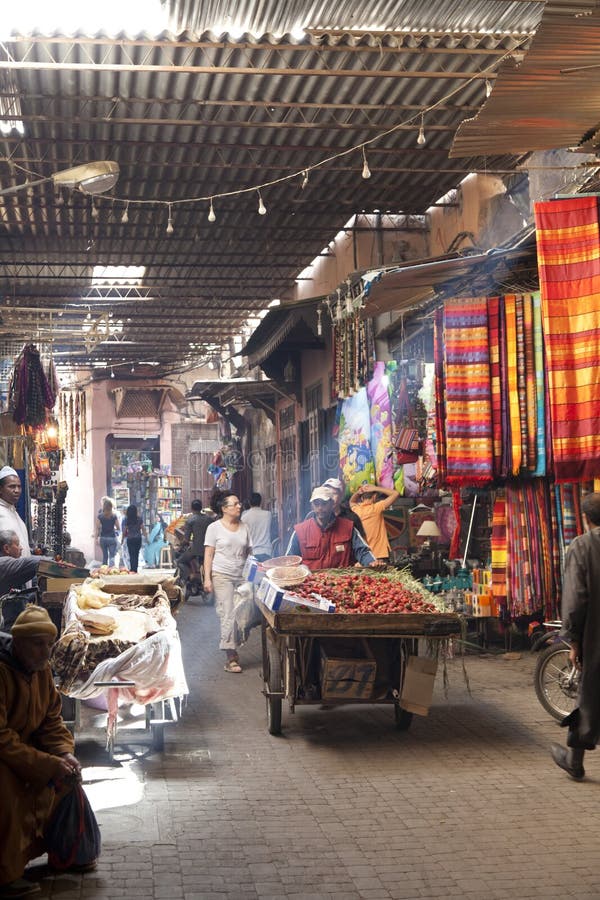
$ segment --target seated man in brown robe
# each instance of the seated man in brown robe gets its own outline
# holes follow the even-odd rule
[[[0,798],[0,898],[26,897],[41,890],[38,885],[23,878],[26,864],[46,850],[43,837],[45,827],[60,800],[80,776],[81,766],[73,754],[74,739],[61,718],[61,698],[55,687],[49,664],[50,654],[57,635],[57,630],[45,609],[33,605],[27,607],[15,620],[11,635],[0,633]]]

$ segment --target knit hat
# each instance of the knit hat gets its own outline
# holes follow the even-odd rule
[[[12,637],[30,637],[40,635],[50,635],[56,639],[58,632],[56,627],[52,622],[45,608],[31,604],[27,606],[24,611],[19,614],[11,628]]]
[[[316,500],[331,501],[333,500],[333,496],[331,490],[325,486],[321,486],[313,489],[310,499],[310,503]]]
[[[338,478],[329,478],[324,482],[322,486],[331,488],[337,491],[343,492],[345,489],[343,482]]]
[[[6,477],[10,476],[14,476],[18,477],[18,474],[15,469],[7,465],[6,465],[0,469],[0,481]]]

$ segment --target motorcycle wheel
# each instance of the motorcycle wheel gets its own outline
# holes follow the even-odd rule
[[[559,721],[569,715],[577,705],[579,681],[579,673],[569,660],[569,648],[566,644],[560,643],[551,646],[541,652],[537,660],[534,677],[534,683],[536,694],[541,704],[548,713]]]

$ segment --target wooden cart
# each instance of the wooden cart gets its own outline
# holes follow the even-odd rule
[[[356,614],[274,613],[258,600],[263,619],[261,624],[264,692],[266,698],[268,730],[272,734],[280,734],[282,724],[282,701],[286,699],[293,714],[296,705],[329,705],[371,703],[393,705],[396,725],[403,730],[410,728],[412,713],[402,708],[400,700],[406,665],[409,655],[417,655],[419,638],[438,640],[461,634],[461,619],[456,613],[440,614]],[[348,650],[354,657],[348,657]]]

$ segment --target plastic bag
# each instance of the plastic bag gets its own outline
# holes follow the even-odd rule
[[[78,783],[61,800],[46,828],[45,837],[48,853],[48,862],[53,869],[63,870],[75,866],[82,866],[93,862],[99,857],[101,849],[101,837],[98,823],[82,785]]]
[[[249,633],[252,629],[260,624],[262,620],[262,615],[254,600],[254,589],[252,584],[248,583],[243,583],[234,591],[234,640],[237,644],[241,644],[247,641]]]

